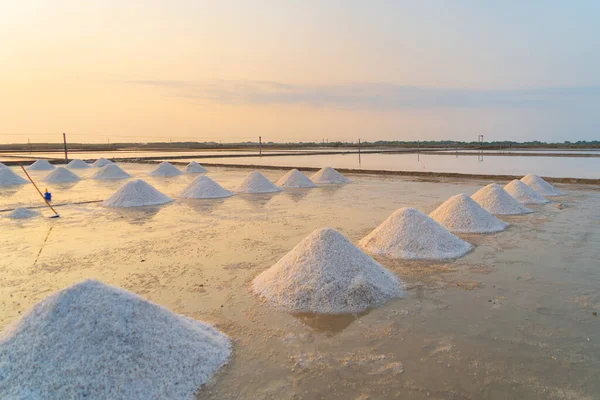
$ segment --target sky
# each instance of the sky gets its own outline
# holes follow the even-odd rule
[[[0,143],[59,141],[65,131],[72,142],[135,142],[191,140],[233,142],[251,140],[282,142],[293,141],[457,140],[474,141],[482,133],[486,140],[551,141],[600,140],[600,33],[598,1],[518,0],[418,0],[330,0],[326,1],[248,0],[112,0],[96,1],[64,0],[0,0]]]

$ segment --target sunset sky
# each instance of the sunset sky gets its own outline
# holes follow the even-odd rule
[[[98,1],[64,0],[0,0],[0,142],[56,141],[61,132],[67,132],[71,140],[84,142],[168,140],[229,141],[255,140],[260,134],[265,141],[364,140],[476,140],[479,133],[489,140],[537,140],[551,141],[600,139],[600,1],[483,1],[397,1],[292,1],[110,0]]]

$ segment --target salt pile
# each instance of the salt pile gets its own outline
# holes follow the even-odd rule
[[[183,175],[183,172],[173,165],[168,162],[164,161],[159,164],[156,168],[149,173],[150,176],[156,176],[165,177]]]
[[[379,305],[392,298],[403,295],[403,291],[397,277],[362,251],[340,233],[330,228],[316,230],[301,242],[274,265],[255,278],[252,285],[254,291],[265,298],[278,308],[295,312],[340,313],[358,312]]]
[[[310,178],[314,183],[323,184],[341,184],[350,183],[351,180],[345,177],[334,169],[330,167],[325,167],[320,170],[316,173]]]
[[[37,211],[19,207],[14,210],[5,216],[8,218],[13,219],[27,219],[35,217],[42,215]]]
[[[131,177],[129,174],[122,169],[116,164],[111,163],[106,165],[102,167],[94,174],[92,178],[98,180],[112,180],[125,179]]]
[[[28,183],[28,181],[16,174],[12,169],[8,168],[0,168],[0,187],[16,185],[20,185]]]
[[[315,183],[313,182],[306,176],[296,169],[292,169],[276,182],[277,186],[283,187],[298,188],[311,188],[316,187]]]
[[[504,188],[508,193],[518,201],[523,204],[545,204],[550,202],[542,196],[532,188],[519,180],[515,179],[506,185]]]
[[[34,163],[27,167],[28,170],[37,171],[43,171],[52,170],[56,168],[46,160],[42,159],[35,161]]]
[[[76,182],[82,179],[69,170],[63,167],[58,167],[45,177],[43,181],[50,183],[67,183]]]
[[[75,159],[68,163],[67,168],[72,169],[85,169],[90,168],[90,165],[83,161],[79,159]]]
[[[0,337],[0,398],[7,399],[194,399],[194,392],[211,378],[216,371],[228,361],[231,353],[231,342],[227,336],[208,324],[174,313],[131,292],[93,280],[88,280],[69,287],[45,298],[3,332]]]
[[[459,194],[450,198],[431,213],[430,216],[441,225],[452,232],[461,233],[489,233],[498,232],[504,230],[508,224],[504,223],[484,209],[472,199],[464,194]]]
[[[8,167],[4,164],[0,162],[0,169],[5,168],[6,168]]]
[[[522,178],[521,177],[521,181],[529,186],[543,196],[547,196],[549,197],[556,196],[560,196],[564,194],[542,178],[536,175],[530,174]]]
[[[186,174],[199,173],[204,173],[208,172],[208,170],[198,163],[194,161],[193,161],[186,165],[186,166],[184,170]]]
[[[229,197],[233,195],[231,192],[225,189],[216,182],[208,177],[204,176],[199,176],[181,193],[180,197],[198,199],[209,199]]]
[[[249,174],[241,184],[237,187],[236,192],[257,194],[258,193],[270,193],[283,191],[267,179],[264,175],[257,171],[254,171]]]
[[[395,212],[367,236],[360,241],[360,245],[368,252],[374,255],[405,259],[426,259],[437,260],[461,257],[472,249],[472,245],[464,241],[447,230],[431,218],[412,208],[401,208]]]
[[[499,185],[494,183],[486,186],[475,193],[472,197],[479,205],[492,214],[501,215],[515,215],[531,213],[533,211],[523,206]]]
[[[102,203],[103,206],[108,207],[132,207],[151,206],[165,204],[174,200],[159,191],[149,184],[142,180],[135,180],[127,183],[120,188],[111,196]]]
[[[92,167],[100,168],[110,164],[113,164],[113,162],[102,157],[98,159],[92,164]]]

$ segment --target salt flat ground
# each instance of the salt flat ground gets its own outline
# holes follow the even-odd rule
[[[137,210],[107,209],[96,203],[58,207],[62,218],[16,221],[0,218],[0,329],[50,293],[89,277],[129,289],[178,313],[212,323],[232,337],[235,357],[210,383],[198,391],[198,399],[362,399],[373,398],[436,399],[597,399],[600,392],[600,318],[591,313],[600,311],[600,187],[585,185],[559,185],[568,194],[545,206],[532,206],[533,214],[502,219],[513,224],[504,232],[491,235],[463,235],[477,247],[465,257],[450,262],[413,262],[378,260],[404,280],[408,294],[369,312],[354,316],[293,315],[274,310],[249,291],[251,279],[274,263],[314,229],[326,226],[336,228],[356,242],[398,208],[410,205],[428,213],[454,193],[472,193],[489,182],[470,180],[420,180],[357,174],[349,185],[285,191],[268,195],[240,195],[220,200],[180,200],[165,206]],[[86,179],[72,186],[50,186],[56,203],[104,199],[125,182],[99,182]],[[15,189],[0,189],[0,205],[2,209],[41,201],[30,185]],[[173,197],[193,179],[192,175],[172,178],[146,178],[151,184]],[[208,175],[229,189],[242,181],[249,169],[213,169]],[[144,177],[153,165],[121,164],[123,168],[137,177]],[[263,171],[274,182],[285,171]],[[42,178],[48,172],[36,172],[33,179]],[[81,175],[88,178],[94,171],[86,169]]]

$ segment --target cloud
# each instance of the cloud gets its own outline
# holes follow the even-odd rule
[[[139,80],[126,83],[155,88],[166,96],[193,99],[222,104],[287,105],[305,105],[317,107],[335,107],[339,108],[389,110],[404,108],[472,108],[495,107],[536,107],[561,106],[578,101],[600,101],[600,87],[593,86],[553,87],[507,90],[498,89],[480,90],[476,89],[444,88],[409,86],[386,83],[355,83],[340,85],[299,85],[270,81],[187,81],[165,80]]]

